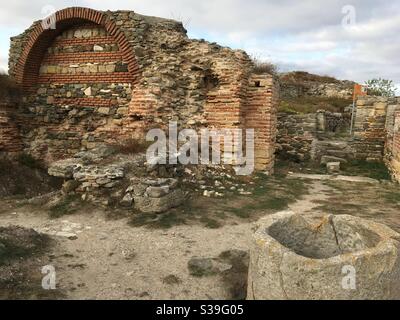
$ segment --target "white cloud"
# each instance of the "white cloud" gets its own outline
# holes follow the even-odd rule
[[[343,16],[342,7],[349,4],[349,0],[282,0],[278,1],[252,0],[169,0],[122,0],[113,2],[102,0],[33,0],[29,1],[16,0],[2,3],[2,10],[0,14],[1,28],[0,34],[9,36],[16,35],[7,32],[23,31],[33,21],[43,17],[42,9],[46,6],[51,5],[58,9],[69,6],[87,6],[102,10],[133,10],[139,13],[189,21],[188,28],[189,34],[204,38],[237,48],[242,48],[254,54],[279,63],[282,69],[297,69],[332,75],[341,78],[346,78],[362,82],[370,78],[379,77],[389,78],[400,84],[400,72],[398,68],[400,64],[400,44],[398,40],[400,32],[400,6],[396,1],[376,0],[352,0],[356,15],[356,24],[351,27],[343,28],[342,23]],[[0,49],[2,58],[0,62],[4,67],[4,59],[8,54],[3,45]]]

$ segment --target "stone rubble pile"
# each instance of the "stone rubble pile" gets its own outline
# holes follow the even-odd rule
[[[82,194],[82,199],[105,205],[118,204],[125,208],[134,208],[145,213],[162,213],[171,208],[181,205],[185,199],[185,193],[180,189],[178,180],[170,177],[174,176],[179,177],[179,166],[167,165],[156,165],[147,163],[145,154],[127,155],[120,155],[115,153],[112,148],[102,145],[92,150],[78,153],[74,158],[61,160],[54,163],[48,169],[49,175],[64,178],[63,194],[75,193]]]
[[[168,209],[176,207],[182,204],[185,198],[184,192],[178,188],[178,180],[173,178],[165,179],[160,178],[156,179],[144,179],[135,178],[131,179],[132,185],[126,190],[126,194],[123,200],[123,205],[128,205],[134,203],[136,209],[145,213],[161,213],[167,211]]]

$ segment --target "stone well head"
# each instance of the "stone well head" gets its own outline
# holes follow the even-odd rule
[[[385,299],[400,298],[400,235],[383,225],[351,216],[315,215],[301,216],[290,211],[287,211],[261,219],[257,224],[257,229],[254,233],[249,274],[248,299],[276,299]]]

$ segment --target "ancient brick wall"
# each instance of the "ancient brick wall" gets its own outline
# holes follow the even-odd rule
[[[271,76],[263,75],[252,75],[249,81],[245,109],[245,128],[253,128],[255,131],[255,159],[256,169],[265,170],[271,173],[273,172],[273,168],[275,152],[275,146],[277,126],[277,106],[279,97],[278,96],[279,88],[278,90],[276,80]]]
[[[16,124],[15,120],[12,115],[13,109],[15,108],[15,104],[11,102],[5,101],[0,102],[0,156],[17,154],[23,150],[22,142],[20,136],[19,130]]]
[[[242,128],[253,124],[257,132],[257,146],[264,148],[258,156],[259,168],[270,169],[273,159],[271,152],[274,147],[274,113],[277,103],[277,91],[271,79],[270,84],[254,89],[254,78],[251,61],[245,52],[226,48],[200,40],[189,40],[181,23],[171,20],[140,15],[130,11],[101,12],[85,8],[67,8],[56,13],[56,29],[44,30],[40,21],[36,22],[21,35],[12,38],[9,63],[9,73],[25,89],[24,104],[19,105],[17,121],[27,152],[48,162],[71,155],[82,149],[90,149],[100,142],[115,143],[134,138],[142,139],[149,128],[158,127],[167,127],[169,121],[177,121],[180,127],[198,129],[206,127],[229,128]],[[258,122],[251,121],[253,111],[259,114]],[[267,78],[261,76],[260,81],[265,82]]]
[[[361,159],[365,159],[369,161],[382,161],[384,153],[384,149],[386,138],[386,122],[388,106],[390,102],[390,98],[381,97],[365,96],[358,99],[356,103],[356,112],[354,126],[354,138],[352,142],[352,146],[354,149],[356,158]]]

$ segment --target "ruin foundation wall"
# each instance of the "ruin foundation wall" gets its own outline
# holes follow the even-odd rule
[[[270,75],[254,75],[252,62],[245,52],[227,48],[201,40],[189,40],[181,23],[171,20],[140,15],[130,11],[103,12],[85,8],[67,8],[56,13],[55,29],[44,29],[40,20],[36,22],[22,34],[11,39],[9,73],[24,91],[23,102],[16,107],[14,126],[18,128],[24,151],[48,163],[70,156],[83,149],[90,149],[103,142],[113,144],[132,139],[144,139],[147,130],[154,128],[167,128],[169,121],[177,121],[180,128],[190,128],[198,130],[202,128],[254,128],[256,132],[256,167],[261,170],[271,170],[274,159],[276,116],[278,97],[277,81]],[[13,139],[11,135],[1,140]]]

